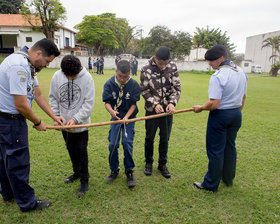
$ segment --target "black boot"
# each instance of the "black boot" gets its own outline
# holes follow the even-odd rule
[[[127,179],[127,183],[129,188],[135,187],[136,186],[136,182],[133,175],[133,170],[128,170],[126,171]]]
[[[159,169],[163,177],[164,176],[166,178],[170,178],[171,176],[171,175],[166,166],[167,165],[159,165],[158,167],[158,171]]]
[[[81,180],[81,183],[80,188],[77,194],[79,198],[80,197],[83,196],[88,190],[89,189],[88,180]]]
[[[152,171],[153,165],[152,163],[146,163],[144,171],[144,174],[148,176],[152,175]]]
[[[69,184],[67,183],[71,183],[80,178],[80,176],[79,175],[74,173],[75,174],[71,175],[64,180],[64,183]]]

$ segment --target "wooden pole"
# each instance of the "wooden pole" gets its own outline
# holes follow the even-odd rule
[[[78,125],[66,126],[48,126],[45,128],[50,129],[58,129],[56,130],[63,129],[68,129],[79,128],[83,128],[92,127],[109,125],[114,124],[120,124],[118,123],[126,124],[137,121],[144,120],[152,119],[162,117],[170,115],[171,114],[165,113],[160,113],[162,114],[157,114],[148,116],[135,118],[126,120],[127,121],[122,120],[118,120],[105,122],[95,123]],[[174,115],[175,114],[186,112],[193,111],[193,108],[186,108],[188,109],[183,109],[175,111]]]

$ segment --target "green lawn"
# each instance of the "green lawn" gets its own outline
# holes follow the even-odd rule
[[[143,174],[144,163],[144,138],[145,132],[144,121],[137,122],[135,128],[136,133],[134,143],[135,174],[137,185],[134,189],[127,189],[123,165],[123,151],[120,147],[121,173],[113,184],[107,184],[104,179],[110,172],[108,165],[108,143],[107,138],[109,126],[90,128],[89,144],[88,151],[89,155],[90,189],[84,198],[78,198],[76,194],[79,187],[79,182],[67,185],[62,181],[72,172],[71,163],[60,132],[53,130],[49,130],[45,132],[36,132],[30,123],[29,132],[31,163],[30,183],[39,199],[50,199],[53,203],[49,209],[27,213],[21,213],[16,203],[0,203],[0,223],[130,223],[280,223],[280,84],[280,78],[249,74],[248,88],[246,105],[243,111],[243,125],[238,134],[237,143],[238,156],[237,167],[237,172],[233,187],[227,187],[221,183],[218,192],[214,193],[198,190],[193,185],[193,181],[202,181],[207,168],[207,158],[205,148],[205,133],[208,111],[197,114],[191,112],[174,115],[174,119],[169,148],[169,159],[168,164],[172,177],[168,179],[163,178],[156,168],[157,163],[154,164],[154,171],[152,176],[148,177]],[[204,103],[208,98],[208,83],[210,76],[202,73],[197,74],[186,72],[181,72],[182,94],[177,109],[189,108],[194,105]],[[109,121],[110,117],[106,111],[102,102],[102,91],[104,83],[113,75],[113,70],[105,70],[105,76],[94,75],[96,94],[94,110],[92,116],[92,122]],[[56,69],[45,69],[38,76],[41,88],[47,98],[51,78]],[[52,121],[34,104],[34,110],[45,123],[52,125]],[[144,116],[143,99],[141,98],[138,117]],[[156,149],[154,158],[157,162],[158,154]],[[157,136],[155,147],[157,150],[158,140]],[[136,78],[139,82],[139,73]]]

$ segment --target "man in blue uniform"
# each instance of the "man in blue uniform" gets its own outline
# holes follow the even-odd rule
[[[54,58],[60,54],[55,44],[51,40],[43,39],[34,44],[30,49],[25,47],[7,57],[0,65],[0,182],[1,186],[0,190],[4,202],[8,202],[15,199],[22,212],[49,207],[51,202],[47,200],[37,200],[33,189],[29,184],[30,161],[29,157],[28,134],[28,129],[26,119],[30,120],[34,124],[34,128],[39,131],[46,131],[46,124],[36,116],[32,109],[32,100],[34,99],[41,108],[46,113],[55,121],[61,125],[65,123],[64,118],[58,117],[54,114],[47,102],[40,89],[36,75],[41,69],[47,66]]]
[[[194,182],[194,184],[197,188],[217,192],[221,178],[227,186],[232,186],[236,168],[236,151],[235,142],[238,130],[241,126],[241,122],[242,116],[241,111],[245,102],[247,86],[247,76],[245,72],[228,59],[226,48],[222,45],[217,45],[206,51],[205,58],[213,69],[217,69],[217,71],[211,76],[209,84],[209,100],[203,105],[193,106],[195,114],[207,109],[210,111],[208,120],[206,138],[206,146],[208,158],[209,159],[208,170],[202,183],[198,182]]]

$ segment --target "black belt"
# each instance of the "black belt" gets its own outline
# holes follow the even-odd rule
[[[25,117],[20,114],[11,114],[3,112],[0,111],[0,117],[4,118],[17,119],[21,119]]]

